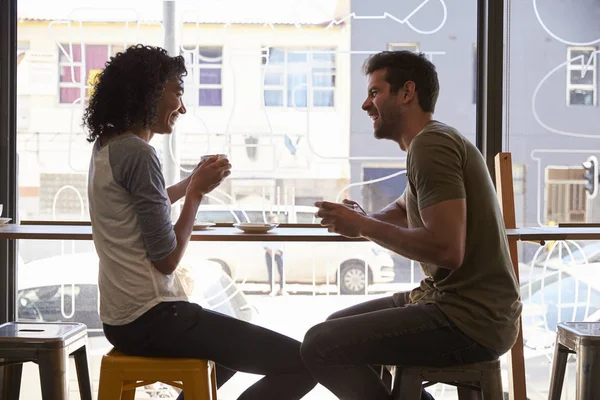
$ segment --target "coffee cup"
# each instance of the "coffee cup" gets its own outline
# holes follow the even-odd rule
[[[211,158],[217,155],[218,155],[218,159],[227,158],[227,154],[208,154],[210,155],[205,155],[201,157],[201,160],[202,162]]]
[[[3,204],[0,204],[0,218],[2,216],[3,208]]]

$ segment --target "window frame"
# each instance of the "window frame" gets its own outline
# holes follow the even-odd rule
[[[597,75],[598,61],[598,48],[594,46],[570,46],[567,48],[566,79],[566,105],[569,107],[597,107],[598,89],[598,79]],[[571,103],[571,93],[576,90],[592,91],[592,105]],[[581,73],[584,75],[591,72],[592,74],[592,84],[575,84],[571,83],[572,73]],[[580,63],[578,59],[575,63],[573,60],[572,52],[592,51],[589,60],[582,59]]]
[[[88,75],[90,71],[85,64],[86,51],[86,47],[91,45],[98,46],[105,46],[107,54],[106,60],[108,61],[119,51],[124,51],[125,46],[117,44],[95,43],[61,43],[58,47],[58,75],[57,80],[58,86],[57,101],[60,106],[71,106],[82,99],[81,95],[84,94],[84,101],[87,100],[89,91],[92,87],[87,84]],[[83,73],[85,67],[85,81],[78,82],[66,81],[61,81],[62,67],[71,68],[73,77],[76,68],[80,68],[80,79],[84,79]],[[63,102],[61,98],[61,89],[80,89],[79,96],[72,102]],[[73,52],[71,46],[76,45],[81,46],[81,61],[68,60],[72,57]],[[62,56],[66,56],[66,61],[61,61]]]
[[[185,104],[194,107],[214,109],[215,108],[220,108],[224,106],[223,64],[225,46],[221,44],[196,45],[182,45],[182,54],[186,60],[186,67],[188,70],[188,75],[184,79],[184,88],[187,95],[185,98]],[[219,89],[221,94],[221,102],[217,105],[200,104],[200,95],[202,91],[208,89]],[[221,71],[220,84],[215,84],[201,83],[200,69],[217,69]],[[201,60],[210,58],[202,55],[202,49],[220,49],[221,54],[220,57],[215,58],[215,62],[202,63]],[[190,66],[188,60],[185,53],[189,53],[194,55]],[[193,95],[189,94],[191,87]],[[191,50],[185,48],[187,47],[194,48]]]
[[[275,47],[263,47],[261,54],[261,105],[263,108],[276,109],[310,109],[314,111],[318,111],[335,110],[337,102],[336,98],[337,88],[336,77],[337,79],[337,49],[329,47]],[[306,90],[306,106],[300,107],[295,107],[289,104],[288,99],[289,84],[288,79],[290,72],[298,71],[305,72],[307,77]],[[329,68],[332,72],[333,82],[333,86],[315,86],[313,77],[315,73],[315,69],[324,69]],[[315,92],[332,92],[333,96],[333,105],[329,106],[316,106],[314,102],[315,100]],[[282,105],[269,105],[265,104],[265,91],[269,90],[282,92]],[[277,85],[273,84],[265,84],[266,73],[274,71],[283,75],[282,84]],[[270,53],[274,48],[282,52],[284,58],[282,64],[269,64],[268,62]],[[306,63],[290,63],[298,65],[290,66],[288,59],[290,53],[305,53],[307,57]],[[331,63],[324,61],[314,60],[314,53],[334,54],[334,58]],[[318,70],[317,75],[329,75],[329,74]]]

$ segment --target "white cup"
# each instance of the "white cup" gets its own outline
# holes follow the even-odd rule
[[[3,206],[3,204],[0,204],[0,218],[2,216]]]
[[[204,161],[213,157],[216,155],[218,155],[218,159],[227,158],[228,158],[227,154],[208,154],[210,155],[205,155],[201,157],[201,161]]]

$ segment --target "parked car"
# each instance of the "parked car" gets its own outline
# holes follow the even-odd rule
[[[285,281],[289,283],[318,284],[337,283],[339,274],[340,292],[344,294],[364,294],[366,284],[387,283],[394,280],[394,263],[389,252],[381,247],[371,242],[317,243],[290,242],[285,244],[283,259]],[[236,243],[226,242],[193,242],[188,246],[187,256],[208,259],[219,263],[225,272],[238,282],[268,283],[268,273],[265,258],[265,243],[255,242]],[[271,213],[265,212],[258,208],[234,208],[224,205],[202,205],[197,214],[197,222],[233,223],[242,222],[265,222]],[[314,215],[317,208],[306,206],[282,207],[273,211],[277,216],[279,223],[318,223]]]
[[[19,320],[42,321],[50,322],[61,321],[65,322],[74,321],[86,324],[90,335],[102,335],[102,326],[98,312],[98,258],[96,253],[77,253],[46,258],[22,265],[18,272],[18,294],[17,299]],[[190,300],[210,309],[250,322],[257,312],[249,303],[240,288],[222,270],[219,264],[206,260],[198,259],[188,262],[187,258],[183,260],[181,270],[189,289]]]

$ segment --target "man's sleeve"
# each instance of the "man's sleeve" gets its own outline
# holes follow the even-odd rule
[[[466,196],[464,181],[463,168],[465,153],[461,143],[457,142],[454,138],[446,134],[433,132],[424,132],[413,139],[410,149],[409,173],[416,188],[419,210],[444,201],[465,198]]]
[[[176,247],[177,243],[170,216],[170,204],[158,158],[153,148],[149,146],[141,146],[133,140],[125,140],[110,148],[110,161],[115,181],[125,188],[130,194],[135,208],[143,242],[150,259],[154,261],[165,259]]]

